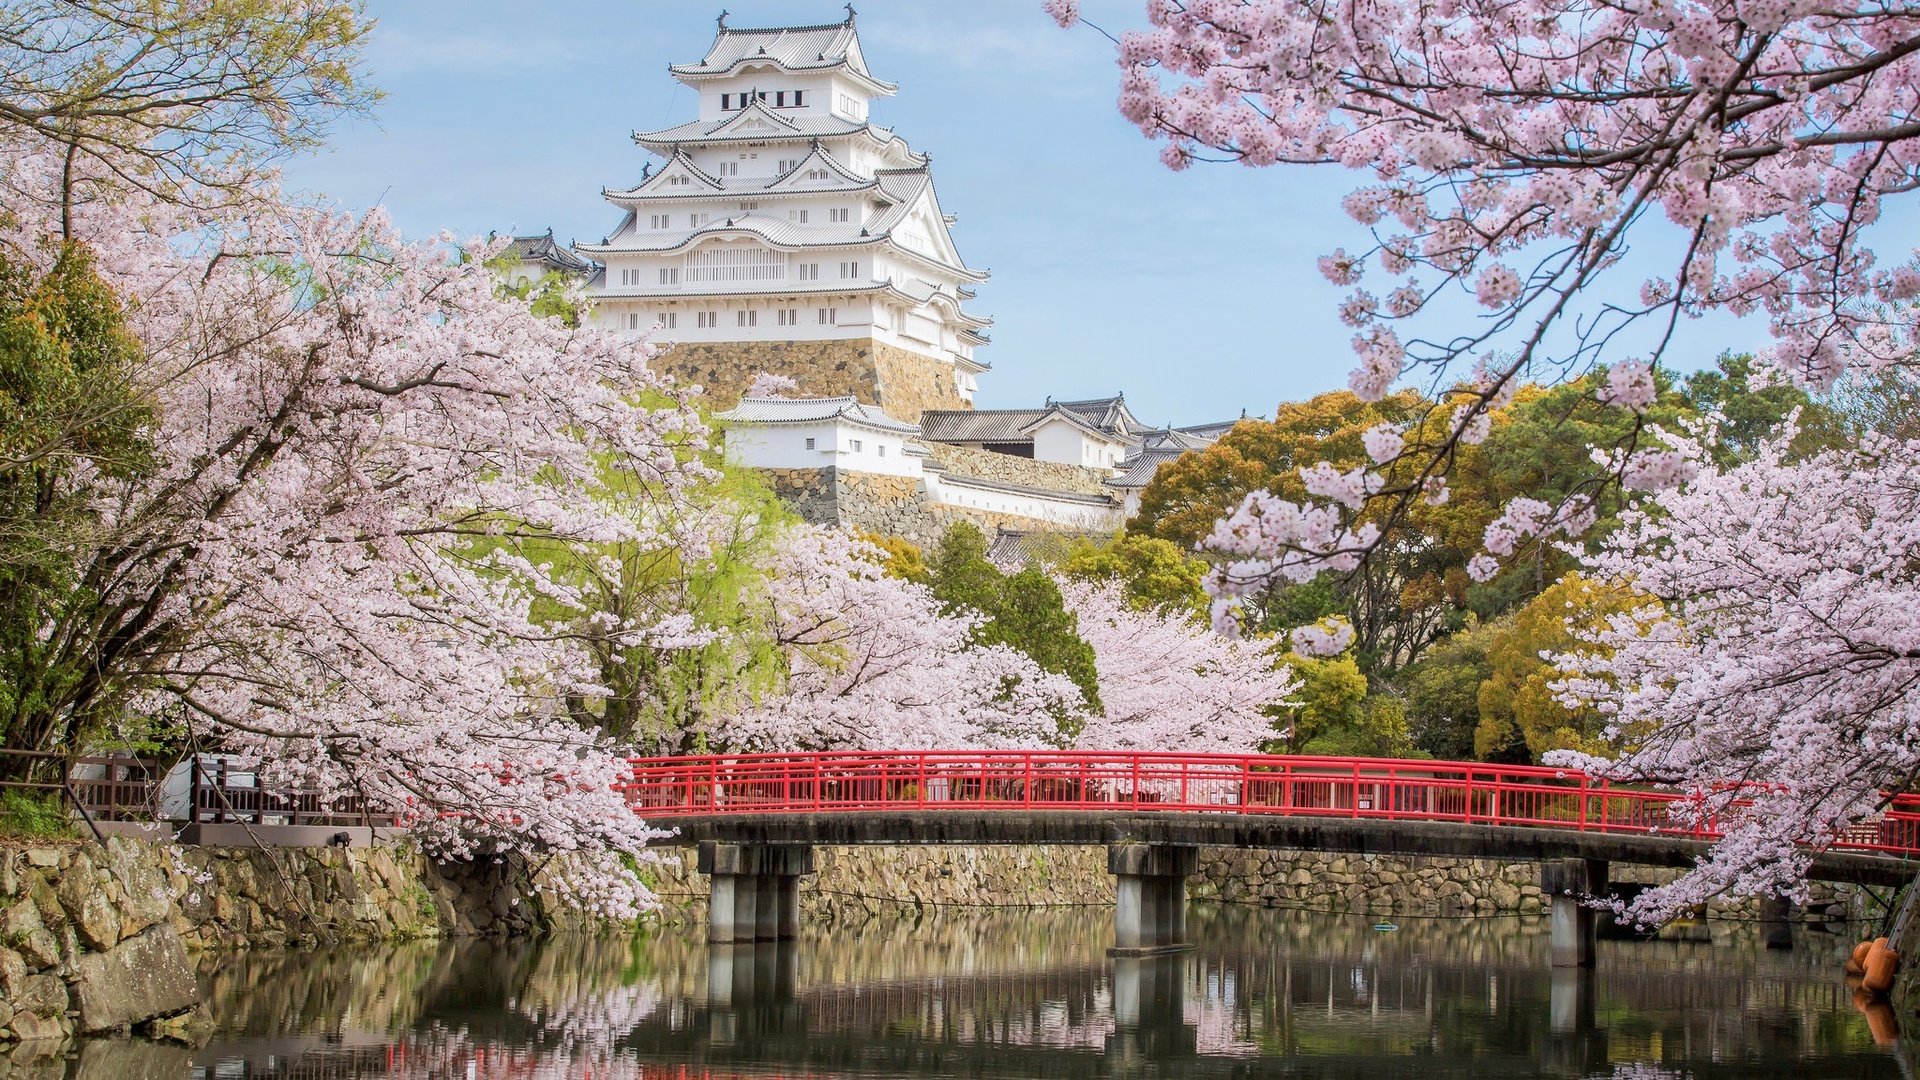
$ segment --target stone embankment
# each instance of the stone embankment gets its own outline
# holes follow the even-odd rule
[[[1540,887],[1540,866],[1531,862],[1204,848],[1187,890],[1192,900],[1372,915],[1540,915],[1550,906]],[[981,906],[1104,905],[1115,902],[1105,847],[823,847],[816,848],[816,874],[800,881],[802,918],[857,922],[905,907]],[[664,850],[650,874],[668,924],[695,924],[705,917],[706,881],[695,870],[692,850]],[[1856,889],[1815,884],[1809,915],[1835,919],[1864,917],[1862,894]],[[1674,871],[1620,865],[1613,870],[1616,882],[1656,884],[1673,878]],[[1719,914],[1754,916],[1752,904],[1726,904]]]
[[[513,864],[442,866],[407,848],[226,849],[187,847],[116,838],[105,845],[0,846],[0,1038],[59,1048],[70,1035],[133,1031],[164,1033],[190,1028],[198,1005],[193,954],[217,950],[473,935],[508,936],[589,927],[578,915],[548,908]],[[910,907],[1108,905],[1115,899],[1104,847],[1007,847],[824,847],[817,850],[817,873],[802,882],[804,919],[855,923]],[[1531,914],[1546,907],[1533,863],[1206,849],[1188,888],[1193,900],[1367,914]],[[689,849],[666,849],[645,870],[664,905],[659,920],[668,925],[701,925],[707,890]],[[1817,914],[1860,916],[1857,894],[1816,892]],[[1659,881],[1662,872],[1618,867],[1619,880]]]
[[[509,865],[441,867],[408,848],[202,848],[113,838],[103,845],[0,846],[0,1040],[57,1041],[70,1036],[136,1030],[159,1033],[189,1022],[198,1001],[191,951],[483,934],[504,936],[578,924],[562,912],[548,910]]]

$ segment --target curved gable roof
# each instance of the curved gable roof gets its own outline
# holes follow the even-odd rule
[[[728,75],[748,63],[768,63],[788,71],[816,71],[843,68],[871,86],[877,93],[892,94],[898,87],[877,78],[868,70],[852,16],[842,23],[788,27],[740,28],[721,27],[705,55],[698,63],[671,65],[669,71],[676,77],[697,79]]]

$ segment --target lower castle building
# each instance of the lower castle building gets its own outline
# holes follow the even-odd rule
[[[1139,493],[1162,462],[1210,444],[1223,429],[1144,428],[1129,413],[1123,396],[1086,401],[1052,402],[1036,409],[925,411],[917,423],[907,423],[850,396],[823,398],[748,398],[721,415],[728,460],[763,471],[777,493],[810,522],[847,526],[930,545],[955,521],[969,520],[991,535],[1054,532],[1104,534],[1116,531],[1137,508]]]

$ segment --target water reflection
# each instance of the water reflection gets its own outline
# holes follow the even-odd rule
[[[813,929],[799,943],[712,946],[682,937],[413,945],[372,951],[221,958],[204,972],[221,1031],[209,1046],[190,1052],[121,1042],[72,1063],[76,1080],[129,1076],[442,1078],[929,1077],[1379,1077],[1419,1072],[1422,1077],[1901,1077],[1900,1056],[1879,1046],[1838,976],[1844,940],[1797,930],[1791,951],[1769,950],[1759,926],[1716,925],[1714,942],[1603,942],[1596,969],[1552,971],[1541,920],[1410,920],[1398,933],[1374,933],[1365,919],[1197,905],[1189,923],[1199,946],[1189,955],[1108,959],[1112,915],[1099,909],[944,916]]]

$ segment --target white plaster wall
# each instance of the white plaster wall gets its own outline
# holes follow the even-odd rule
[[[807,424],[731,425],[724,435],[727,460],[743,466],[769,469],[838,467],[872,473],[918,478],[922,475],[921,458],[903,454],[901,436],[830,422]],[[814,439],[813,449],[806,446],[807,439]]]
[[[1089,459],[1092,442],[1078,429],[1065,421],[1056,419],[1034,430],[1034,459],[1041,461],[1080,466],[1091,464]]]
[[[937,504],[1024,516],[1078,529],[1101,530],[1117,527],[1121,522],[1117,507],[1090,505],[1084,502],[1051,498],[1041,495],[983,489],[949,481],[937,474],[927,474],[929,500]]]

